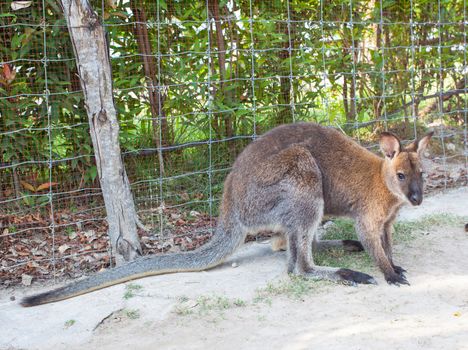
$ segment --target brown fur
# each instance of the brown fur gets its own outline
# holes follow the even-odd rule
[[[247,147],[236,162],[230,175],[233,180],[225,190],[229,196],[231,192],[239,194],[236,199],[227,199],[230,203],[237,200],[245,211],[245,221],[249,221],[252,211],[252,204],[245,206],[246,202],[255,201],[263,214],[270,210],[264,222],[274,222],[276,227],[284,220],[282,212],[278,210],[274,218],[270,215],[275,211],[269,208],[268,204],[286,202],[288,210],[295,210],[300,203],[299,212],[291,212],[295,220],[309,229],[315,227],[323,214],[349,216],[355,219],[357,231],[361,242],[373,257],[389,283],[407,283],[401,268],[392,264],[391,227],[399,208],[406,202],[413,200],[414,205],[420,204],[422,199],[422,182],[420,156],[429,141],[431,134],[403,149],[397,137],[389,133],[382,133],[381,146],[385,159],[377,157],[334,129],[326,128],[312,124],[301,123],[278,127]],[[291,272],[306,273],[314,268],[306,264],[302,267],[298,261],[294,263],[290,262]],[[290,244],[298,246],[299,250],[305,245],[310,245],[297,235],[288,233]],[[284,248],[286,244],[275,241],[275,249]],[[290,247],[290,255],[294,261],[295,247]],[[267,185],[269,193],[258,195]],[[397,179],[398,172],[405,176],[404,180]],[[275,195],[274,192],[287,193],[287,196]],[[262,220],[256,216],[256,221]],[[302,255],[309,256],[304,251]],[[319,204],[314,207],[311,203]],[[223,217],[230,214],[223,213]],[[289,227],[282,227],[287,231]]]
[[[287,270],[291,273],[313,278],[322,278],[350,283],[376,283],[372,277],[363,273],[346,269],[318,266],[314,264],[312,247],[318,248],[340,246],[347,250],[354,251],[365,248],[383,273],[388,283],[407,284],[403,269],[393,263],[391,227],[399,209],[406,201],[418,206],[422,200],[422,181],[420,157],[430,138],[430,134],[402,149],[397,137],[389,133],[382,133],[381,147],[386,159],[379,158],[336,130],[309,123],[296,123],[275,128],[250,144],[239,156],[226,180],[216,233],[209,243],[195,251],[189,252],[145,257],[61,288],[22,299],[22,306],[30,306],[60,300],[133,279],[158,274],[185,271],[198,271],[218,265],[240,245],[248,234],[269,230],[282,235],[273,247],[281,250],[287,246],[288,254]],[[316,230],[324,214],[348,216],[355,219],[359,241],[319,241],[316,236]]]

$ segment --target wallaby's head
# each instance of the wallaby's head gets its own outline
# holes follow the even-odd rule
[[[420,139],[416,140],[405,147],[402,146],[398,137],[391,133],[387,132],[382,132],[380,142],[380,147],[385,157],[384,176],[390,191],[399,197],[407,199],[412,205],[420,205],[423,198],[423,174],[421,161],[421,157],[433,133],[432,131]]]

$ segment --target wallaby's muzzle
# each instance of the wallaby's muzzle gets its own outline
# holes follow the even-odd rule
[[[408,198],[412,205],[417,206],[421,204],[423,199],[422,193],[419,191],[411,193],[410,194],[408,197]]]

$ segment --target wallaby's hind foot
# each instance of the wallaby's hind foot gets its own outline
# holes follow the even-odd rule
[[[359,241],[355,240],[343,240],[343,247],[345,251],[352,252],[357,252],[364,251],[364,247],[363,246]]]
[[[376,280],[371,276],[365,273],[360,272],[344,268],[340,268],[336,273],[341,277],[344,282],[351,282],[351,284],[377,284]]]
[[[312,249],[321,250],[332,248],[341,248],[348,252],[357,252],[364,251],[364,247],[359,241],[355,240],[323,240],[319,241],[316,241]],[[287,241],[284,235],[279,234],[271,238],[271,246],[273,251],[283,251],[287,250]]]
[[[319,240],[315,242],[314,243],[314,249],[319,250],[317,251],[332,248],[341,248],[349,252],[357,252],[365,250],[363,246],[359,241],[355,240]]]

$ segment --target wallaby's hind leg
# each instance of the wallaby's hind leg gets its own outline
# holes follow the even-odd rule
[[[288,272],[311,278],[325,279],[355,283],[375,283],[374,279],[369,275],[351,270],[314,265],[312,250],[313,239],[323,215],[322,175],[313,157],[307,149],[299,145],[294,145],[279,153],[275,160],[276,166],[288,169],[285,178],[276,185],[271,191],[277,191],[282,194],[281,201],[275,208],[274,215],[284,229],[288,240]]]
[[[323,266],[317,266],[314,264],[312,252],[312,236],[309,231],[316,229],[312,226],[310,229],[294,231],[289,236],[289,250],[293,249],[296,253],[296,264],[293,270],[291,271],[290,267],[293,261],[288,261],[288,271],[309,278],[326,279],[336,281],[341,281],[351,283],[372,284],[376,283],[373,277],[367,274],[343,268],[338,268]]]

